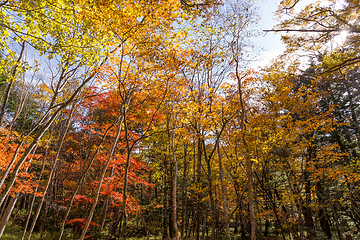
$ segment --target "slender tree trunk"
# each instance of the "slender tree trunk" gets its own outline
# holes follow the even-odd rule
[[[18,173],[21,167],[29,155],[32,150],[37,146],[38,142],[42,137],[43,135],[58,117],[62,109],[63,109],[69,104],[63,104],[63,105],[56,110],[56,111],[43,127],[44,128],[40,129],[38,133],[29,146],[22,155],[21,157],[15,166],[11,175],[7,180],[7,183],[4,190],[2,192],[0,196],[0,205],[2,205],[5,198],[7,196],[16,180]],[[20,143],[14,155],[10,165],[8,166],[9,170],[13,162],[15,162],[16,158],[21,146],[24,143]],[[0,187],[4,184],[6,178],[10,170],[3,175],[1,180]],[[75,98],[74,94],[71,99]]]
[[[21,240],[23,240],[25,237],[28,225],[30,221],[31,216],[33,207],[36,199],[36,195],[35,194],[37,191],[40,184],[40,182],[45,166],[45,161],[47,157],[48,149],[50,147],[47,147],[45,151],[45,154],[43,160],[42,167],[41,171],[39,175],[38,183],[34,191],[34,192],[30,207],[26,222],[23,232]],[[51,136],[53,134],[50,134],[50,138]]]
[[[256,226],[254,210],[253,201],[253,195],[252,176],[252,165],[251,161],[248,156],[246,160],[246,170],[248,178],[248,189],[249,207],[250,216],[251,234],[251,240],[255,240],[256,238]]]
[[[299,198],[295,200],[295,202],[296,210],[298,214],[298,220],[300,239],[304,239],[304,231],[306,227],[304,221],[305,223],[305,221],[302,216],[304,215],[302,206],[306,205],[305,204],[303,198]],[[291,192],[291,194],[295,196],[299,196],[300,195],[300,191],[297,186],[296,181],[294,181],[292,177],[294,174],[292,171],[290,166],[287,166],[287,168],[285,172],[286,177],[288,181],[288,184],[290,188],[289,192]]]
[[[56,168],[57,163],[60,155],[61,149],[62,151],[62,146],[65,140],[66,135],[68,131],[71,121],[72,116],[75,109],[75,105],[77,105],[74,103],[71,110],[69,117],[67,121],[65,129],[60,140],[58,150],[51,168],[48,179],[45,186],[44,193],[41,199],[32,224],[30,228],[28,238],[26,239],[30,240],[31,239],[31,235],[36,223],[42,207],[42,205],[44,201],[46,196],[47,196],[47,192],[52,180],[52,177]]]
[[[251,240],[256,240],[256,226],[254,210],[253,201],[253,184],[252,163],[250,157],[249,149],[247,141],[245,137],[245,127],[246,113],[245,104],[243,99],[242,84],[242,79],[247,76],[240,77],[239,69],[238,68],[239,66],[238,59],[235,59],[236,63],[236,76],[238,84],[238,91],[241,110],[241,122],[242,140],[245,148],[246,174],[247,172],[248,182],[248,188],[249,210],[250,216],[251,236]]]
[[[72,206],[74,202],[75,196],[79,190],[82,186],[87,173],[90,169],[101,147],[103,142],[104,142],[105,138],[112,127],[113,128],[118,123],[121,117],[119,117],[105,132],[103,135],[101,140],[97,147],[95,152],[90,160],[88,167],[85,170],[81,176],[81,177],[71,197],[71,198],[68,209],[62,222],[59,236],[58,240],[61,240],[62,237],[64,232],[65,226],[66,221],[68,217]],[[120,126],[122,125],[122,121],[120,121]]]
[[[10,195],[8,196],[7,196],[5,200],[3,206],[2,204],[1,210],[0,217],[2,217],[4,213],[8,203],[11,197]]]
[[[20,53],[16,63],[11,73],[10,82],[7,87],[6,87],[3,101],[0,113],[0,126],[2,125],[4,116],[6,109],[7,104],[10,96],[11,89],[13,85],[15,76],[16,76],[17,69],[19,65],[25,49],[25,42],[26,44],[25,40],[22,44]]]
[[[336,231],[339,239],[340,240],[344,239],[342,237],[342,236],[339,224],[339,219],[336,211],[330,194],[329,187],[327,187],[327,191],[330,205],[332,212],[333,217],[335,224]]]
[[[126,240],[127,221],[128,219],[127,210],[126,208],[127,198],[128,178],[130,163],[133,148],[136,144],[134,142],[130,147],[129,130],[126,115],[126,110],[127,109],[123,108],[123,117],[125,133],[125,137],[126,147],[127,157],[125,165],[124,183],[123,192],[123,199],[122,210],[121,221],[119,222],[123,222],[123,225],[121,233],[124,240]],[[128,103],[130,102],[130,98],[129,97]]]
[[[15,196],[11,198],[4,212],[0,221],[0,235],[1,237],[6,227],[6,225],[9,219],[17,201],[20,194],[20,192],[17,192]]]
[[[202,213],[201,212],[200,207],[201,193],[198,189],[196,199],[196,232],[196,240],[200,240],[200,217]],[[197,188],[200,188],[201,186],[200,177],[201,179],[201,148],[202,150],[200,138],[198,138],[198,148],[196,173],[196,180]]]
[[[207,224],[208,214],[208,209],[206,206],[205,209],[203,211],[202,218],[203,216],[202,221],[203,221],[202,228],[203,226],[202,231],[202,238],[205,240],[208,236],[208,228]]]
[[[7,170],[2,176],[0,183],[0,189],[7,179],[7,183],[0,196],[0,206],[3,204],[4,200],[15,182],[19,171],[21,167],[31,152],[35,147],[44,134],[58,117],[62,110],[73,102],[83,88],[95,75],[97,71],[95,71],[87,77],[77,88],[68,99],[58,106],[58,107],[48,121],[46,119],[52,108],[49,109],[41,119],[37,125],[29,132],[26,138],[30,136],[31,133],[40,127],[39,131],[32,141],[30,145],[26,149],[19,160],[15,166],[11,175],[9,178],[7,178],[11,168],[15,161],[19,152],[21,146],[22,146],[23,142],[20,143],[12,158],[11,163],[7,166]],[[52,102],[55,102],[57,94],[57,92],[55,92],[53,97]],[[107,60],[106,57],[98,66],[102,66]]]
[[[101,232],[104,227],[106,218],[106,216],[108,208],[109,199],[108,195],[106,195],[102,209],[100,217],[100,228],[99,232]],[[111,179],[113,177],[114,169],[114,164],[111,169],[110,176]]]
[[[106,195],[102,209],[100,217],[100,231],[99,229],[100,233],[104,227],[106,218],[106,216],[108,208],[109,199],[108,195]],[[111,169],[110,177],[112,178],[113,177],[114,165]]]
[[[12,132],[12,128],[17,119],[22,111],[26,101],[28,93],[26,91],[25,93],[26,87],[24,87],[23,86],[20,98],[20,102],[17,107],[15,113],[15,114],[8,128],[10,134],[11,130]],[[25,80],[24,82],[24,86],[25,86]]]
[[[171,139],[172,158],[174,165],[174,172],[173,181],[172,196],[172,200],[173,220],[173,228],[175,236],[175,240],[179,240],[179,235],[177,223],[177,203],[176,199],[177,195],[176,196],[177,188],[177,179],[178,165],[177,160],[175,154],[175,131],[174,129],[172,130]]]
[[[89,227],[98,201],[102,182],[104,178],[109,164],[114,155],[120,136],[122,126],[120,124],[118,129],[116,137],[111,150],[110,155],[104,167],[101,175],[100,178],[96,192],[96,193],[93,204],[88,217],[87,216],[87,220],[82,232],[81,237],[80,235],[80,240],[84,240],[86,233]],[[126,120],[123,121],[126,122]]]
[[[168,185],[167,176],[169,175],[168,170],[166,157],[165,156],[164,163],[164,171],[163,182],[164,188],[163,209],[163,228],[162,239],[165,240],[169,239],[168,224],[168,200],[166,196],[169,194],[168,191]]]
[[[47,216],[49,209],[49,203],[46,199],[45,202],[45,208],[43,212],[43,214],[41,218],[41,222],[39,231],[40,233],[40,239],[44,238],[43,237],[45,226],[47,218]],[[47,198],[50,198],[50,194],[47,194]],[[32,233],[30,230],[29,235]]]
[[[309,162],[310,160],[315,158],[315,151],[314,147],[310,146],[308,149],[308,155],[306,159],[304,173],[303,173],[305,188],[305,204],[302,205],[302,207],[305,223],[306,231],[307,229],[308,238],[313,238],[317,237],[316,231],[314,227],[314,223],[312,215],[313,215],[312,210],[310,206],[311,202],[311,191],[310,172],[306,169],[308,169]]]
[[[217,148],[218,154],[219,168],[219,172],[221,183],[222,192],[223,198],[223,205],[225,216],[226,226],[227,238],[230,240],[231,240],[229,224],[229,218],[227,200],[227,193],[224,181],[224,176],[222,162],[222,158],[220,148],[220,141],[219,139]]]
[[[20,192],[19,192],[14,196],[16,197],[11,198],[10,202],[9,202],[7,207],[4,213],[3,213],[0,223],[1,221],[0,231],[0,235],[1,237],[5,229],[7,222],[8,221],[10,217],[16,203]],[[22,171],[25,173],[28,171],[28,168]],[[37,146],[35,146],[34,151],[35,154],[36,150]],[[33,160],[31,159],[30,158],[29,163]],[[13,204],[13,206],[8,205],[10,204]],[[4,222],[5,220],[6,222]]]
[[[215,218],[216,218],[215,213],[215,205],[213,189],[213,179],[211,169],[210,157],[207,156],[207,154],[205,142],[206,141],[202,140],[204,155],[205,161],[206,159],[208,174],[207,172],[208,177],[208,181],[209,187],[208,185],[209,191],[209,195],[211,206],[212,222],[211,220],[212,226],[212,237],[210,237],[214,240],[216,239],[216,235]]]
[[[185,240],[186,236],[185,229],[187,221],[188,221],[187,214],[187,146],[185,143],[184,150],[184,163],[183,182],[183,191],[182,195],[183,195],[182,214],[181,233],[181,239]]]
[[[322,229],[329,239],[332,237],[329,221],[329,217],[325,207],[324,209],[325,203],[325,199],[323,186],[319,180],[316,184],[316,187],[319,207],[318,208],[318,213],[320,220],[320,224]]]

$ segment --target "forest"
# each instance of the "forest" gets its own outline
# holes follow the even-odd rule
[[[334,239],[345,240],[360,239],[360,0],[282,0],[275,14],[278,23],[270,30],[280,35],[287,49],[261,69],[250,69],[251,62],[260,55],[252,40],[265,33],[256,27],[260,17],[252,0],[0,0],[0,239],[89,240],[155,240],[229,240],[234,239],[267,240]],[[334,40],[344,35],[341,44]]]

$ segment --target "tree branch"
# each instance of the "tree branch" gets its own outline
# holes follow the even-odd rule
[[[337,29],[324,30],[318,29],[320,30],[310,29],[272,29],[268,30],[262,30],[265,32],[317,32],[321,33],[322,32],[326,33],[335,32],[347,31],[353,33],[360,33],[360,30],[355,30]]]

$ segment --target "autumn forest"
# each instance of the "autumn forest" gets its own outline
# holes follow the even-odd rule
[[[343,240],[360,239],[360,0],[322,0],[316,1],[282,0],[275,14],[278,23],[268,30],[281,36],[287,50],[260,69],[251,69],[251,63],[259,57],[260,51],[253,43],[253,39],[266,34],[257,26],[260,16],[252,0],[0,0],[0,239],[19,240],[41,239],[48,240],[116,240],[120,239],[205,240],[235,239],[264,240],[336,239]],[[334,41],[342,36],[342,42]]]

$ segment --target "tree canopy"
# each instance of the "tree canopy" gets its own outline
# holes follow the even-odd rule
[[[287,50],[261,70],[250,69],[249,64],[256,55],[251,38],[257,36],[256,24],[259,18],[253,2],[247,0],[219,1],[165,0],[161,1],[93,0],[0,0],[0,235],[1,239],[221,239],[358,239],[360,226],[360,199],[359,184],[360,130],[359,13],[359,3],[355,1],[315,1],[300,9],[298,0],[282,1],[277,10],[278,24],[271,30],[280,33]],[[336,41],[342,35],[344,41]]]

